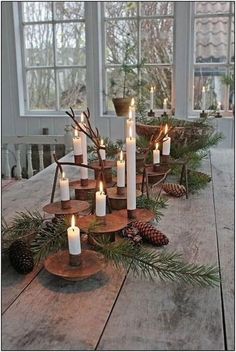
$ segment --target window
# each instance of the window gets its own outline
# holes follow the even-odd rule
[[[24,2],[20,4],[21,9],[23,52],[23,78],[24,82],[26,110],[31,112],[38,111],[56,111],[65,110],[68,106],[72,106],[76,109],[84,109],[86,106],[86,68],[85,15],[84,2]]]
[[[195,33],[194,56],[194,75],[193,106],[194,110],[213,110],[217,108],[221,110],[231,110],[234,103],[234,14],[234,2],[195,2]]]
[[[172,94],[172,83],[174,56],[173,49],[174,15],[174,7],[173,2],[112,2],[103,2],[104,34],[104,48],[103,52],[104,56],[103,60],[104,66],[104,112],[113,111],[112,97],[122,97],[124,92],[131,95],[142,96],[144,102],[149,103],[151,85],[155,87],[154,102],[154,109],[163,109],[163,99],[168,98],[168,108],[171,108]],[[127,74],[125,82],[124,80],[124,69],[121,68],[124,64]]]

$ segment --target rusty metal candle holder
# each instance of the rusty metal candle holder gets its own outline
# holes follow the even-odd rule
[[[107,188],[107,194],[110,200],[110,203],[113,210],[127,209],[127,189],[126,187],[122,187],[122,194],[118,194],[118,187]],[[139,190],[136,190],[136,197],[140,197],[142,194],[143,193]]]
[[[78,165],[82,164],[83,162],[83,155],[82,154],[80,155],[74,155],[75,164]]]
[[[148,113],[148,117],[155,117],[155,113],[151,108],[150,111]]]
[[[71,205],[70,200],[65,200],[67,201],[61,200],[61,209],[66,210],[66,209],[70,209],[71,207]]]
[[[53,214],[57,217],[66,217],[70,218],[73,214],[82,214],[90,211],[90,206],[88,202],[86,201],[74,200],[70,200],[70,206],[64,210],[61,206],[61,201],[50,203],[46,205],[43,207],[43,211],[49,214]]]
[[[82,200],[88,200],[90,195],[92,195],[95,193],[96,189],[96,184],[97,184],[96,180],[92,179],[87,179],[86,181],[88,182],[82,182],[86,180],[77,180],[69,182],[69,187],[75,190],[75,199]]]
[[[203,109],[200,114],[200,118],[207,118],[207,114]]]
[[[69,253],[69,264],[72,266],[80,266],[81,264],[81,254],[74,255]]]
[[[160,168],[160,163],[158,164],[153,164],[153,172],[159,172]]]

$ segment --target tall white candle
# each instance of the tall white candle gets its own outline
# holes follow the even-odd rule
[[[79,134],[79,135],[81,139],[82,148],[83,158],[83,164],[87,165],[88,160],[87,157],[87,137],[84,133],[80,131]],[[88,169],[83,167],[80,168],[81,174],[81,179],[88,179]],[[85,128],[85,126],[83,113],[81,113],[81,120],[80,125],[84,130]]]
[[[156,145],[156,146],[154,150],[153,151],[153,164],[159,164],[160,162],[160,150],[159,152],[158,146],[159,146],[157,142]]]
[[[129,135],[130,127],[132,131],[132,135],[134,135],[134,123],[135,123],[132,117],[132,112],[130,108],[129,110],[129,117],[126,121],[126,137],[130,136]]]
[[[165,98],[163,102],[163,110],[166,111],[167,109],[167,104],[168,98]]]
[[[82,155],[82,146],[81,139],[78,135],[78,131],[79,130],[75,129],[75,132],[73,140],[74,154],[75,155]]]
[[[202,89],[202,110],[205,110],[206,108],[206,95],[205,86],[203,86]]]
[[[80,229],[76,226],[75,225],[75,217],[76,216],[72,215],[71,224],[71,228],[70,226],[67,230],[68,239],[69,253],[73,255],[79,255],[81,252],[81,248],[80,233]]]
[[[99,152],[102,160],[105,160],[106,158],[106,150],[104,149],[100,149]],[[101,139],[100,145],[101,147],[105,147],[103,139]]]
[[[130,136],[126,138],[126,148],[127,168],[127,208],[128,210],[132,210],[136,209],[136,138],[132,137],[132,130],[130,129],[129,135]]]
[[[217,109],[220,110],[221,110],[221,102],[218,102],[217,105]]]
[[[151,87],[150,92],[150,110],[153,110],[154,104],[154,87]]]
[[[165,127],[165,131],[164,132],[166,135],[163,141],[162,152],[163,155],[170,155],[170,150],[171,140],[170,136],[169,138],[167,134],[168,130],[168,126],[166,123]]]
[[[99,191],[96,192],[96,215],[99,216],[105,216],[106,214],[106,196],[104,192],[103,191],[103,184],[100,180]]]
[[[69,185],[69,179],[64,177],[66,176],[65,175],[63,171],[61,179],[59,181],[60,187],[60,191],[61,201],[65,201],[70,200]]]
[[[121,149],[120,156],[120,160],[117,160],[117,187],[125,187],[125,161],[123,159],[123,153]]]

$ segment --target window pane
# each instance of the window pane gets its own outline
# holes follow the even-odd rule
[[[196,1],[195,4],[195,10],[196,14],[214,14],[225,13],[229,13],[230,7],[230,2],[212,2],[208,1],[206,2],[202,2]]]
[[[24,28],[25,50],[25,55],[26,65],[31,66],[37,66],[53,65],[54,61],[53,50],[53,39],[52,24],[41,24],[39,25],[26,25]]]
[[[45,21],[52,20],[52,3],[50,2],[39,2],[33,1],[31,2],[23,2],[22,11],[23,21],[27,22],[38,21]]]
[[[205,106],[206,110],[214,110],[217,106],[218,102],[222,103],[221,104],[221,108],[223,111],[226,107],[224,106],[225,94],[225,90],[226,92],[225,86],[222,81],[223,76],[226,74],[226,70],[220,67],[210,68],[204,67],[206,68],[195,68],[194,77],[194,109],[197,110],[203,109],[203,104],[202,91],[203,85],[205,88]]]
[[[137,2],[124,2],[121,1],[117,2],[106,2],[104,3],[105,11],[105,17],[115,18],[116,17],[126,17],[133,16],[137,15]]]
[[[159,1],[151,1],[153,2],[146,1],[148,2],[142,2],[141,5],[141,14],[145,16],[149,16],[158,15],[156,16],[165,15],[172,15],[174,10],[174,7],[173,2]]]
[[[62,23],[56,25],[56,41],[57,65],[85,65],[85,23]]]
[[[29,104],[29,109],[34,110],[46,110],[55,109],[55,103],[56,99],[55,94],[55,87],[54,70],[44,69],[38,69],[36,70],[29,70],[27,73],[27,88]]]
[[[79,69],[75,68],[73,69],[66,69],[58,71],[59,98],[60,102],[60,108],[65,109],[71,106],[76,109],[85,109],[87,105],[86,100],[86,69]]]
[[[171,92],[172,76],[172,72],[171,68],[149,67],[145,67],[141,72],[143,82],[148,82],[148,83],[142,93],[142,97],[148,102],[148,109],[150,109],[150,87],[153,86],[155,87],[154,96],[154,109],[163,109],[163,102],[166,97],[167,99],[167,106],[169,110],[171,107]]]
[[[195,28],[196,41],[195,56],[196,62],[226,62],[227,58],[228,29],[228,18],[222,17],[216,17],[212,18],[205,18],[197,19],[195,22],[196,27]]]
[[[71,19],[80,19],[84,17],[84,2],[55,2],[55,13],[56,19],[64,20]]]
[[[233,62],[235,61],[235,34],[234,21],[234,17],[232,17],[231,28],[231,55],[230,59],[232,63]]]
[[[123,20],[119,21],[106,21],[106,63],[121,64],[124,59],[127,64],[133,64],[137,63],[137,22],[130,20]]]
[[[142,58],[145,59],[149,63],[171,63],[173,59],[173,19],[154,19],[150,20],[141,20],[141,38],[142,54]]]

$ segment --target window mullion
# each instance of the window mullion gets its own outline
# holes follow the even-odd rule
[[[54,68],[55,86],[56,104],[56,110],[58,111],[60,106],[59,97],[58,77],[58,73],[56,67],[57,60],[56,53],[56,40],[55,15],[55,4],[56,3],[52,2],[52,20],[53,38],[53,46],[54,64]]]

